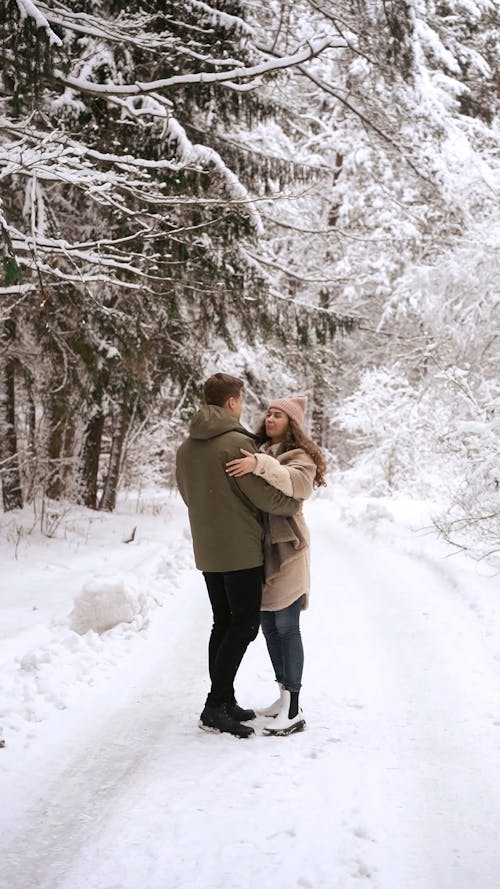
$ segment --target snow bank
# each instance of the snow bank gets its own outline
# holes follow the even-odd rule
[[[85,583],[81,591],[74,601],[74,607],[69,617],[69,626],[75,632],[82,635],[92,630],[100,634],[117,626],[122,623],[134,624],[138,629],[143,626],[148,614],[148,607],[145,595],[136,592],[124,577],[97,577]]]
[[[181,499],[162,492],[161,497],[123,498],[115,513],[104,515],[76,506],[62,521],[54,537],[48,538],[35,526],[28,510],[17,516],[14,530],[7,521],[0,525],[0,556],[3,586],[0,610],[0,741],[5,738],[7,746],[32,742],[37,734],[37,724],[42,723],[58,710],[71,709],[80,702],[85,691],[109,676],[124,659],[133,655],[143,659],[154,610],[168,602],[181,586],[183,572],[193,569],[191,540],[187,530],[187,513]],[[130,536],[131,521],[137,530],[133,544],[123,544]],[[13,533],[26,527],[26,533]],[[12,542],[19,537],[19,546]]]

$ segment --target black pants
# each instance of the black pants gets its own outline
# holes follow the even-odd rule
[[[249,643],[255,639],[259,631],[262,593],[263,573],[262,566],[237,571],[220,573],[203,572],[213,612],[213,625],[209,642],[209,670],[212,686],[206,702],[215,706],[225,703],[231,704],[235,699],[234,690],[234,682],[236,674]]]

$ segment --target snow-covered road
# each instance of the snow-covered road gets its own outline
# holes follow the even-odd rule
[[[338,520],[326,499],[310,503],[308,515],[314,545],[312,605],[302,620],[306,653],[303,702],[308,728],[303,734],[284,738],[256,737],[248,741],[198,731],[197,718],[207,689],[205,657],[209,612],[199,573],[185,568],[178,591],[155,611],[148,629],[139,633],[117,665],[96,679],[67,710],[52,712],[33,738],[16,747],[15,737],[1,753],[8,767],[0,783],[0,886],[4,889],[281,889],[353,889],[362,885],[376,889],[497,889],[500,884],[500,689],[498,581],[463,573],[463,564],[440,558],[434,539],[414,541],[397,529],[373,536]],[[238,698],[243,705],[262,705],[275,695],[261,636],[249,650],[238,676]]]

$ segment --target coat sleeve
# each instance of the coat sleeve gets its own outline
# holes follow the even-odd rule
[[[289,496],[293,496],[293,486],[291,476],[288,468],[280,463],[276,458],[271,455],[260,453],[255,454],[257,462],[255,469],[253,470],[253,474],[263,479],[270,485]]]
[[[185,504],[188,505],[187,498],[183,482],[183,479],[180,464],[180,459],[181,461],[179,449],[176,455],[176,481],[177,487]]]
[[[260,511],[283,516],[291,516],[295,514],[300,506],[300,501],[291,497],[286,495],[276,488],[267,483],[263,479],[251,474],[238,478],[231,479],[239,489]]]
[[[271,486],[262,479],[251,473],[239,478],[226,477],[235,488],[241,497],[249,501],[256,508],[262,512],[285,516],[293,516],[300,507],[300,501],[284,494],[276,488]],[[242,436],[238,436],[233,439],[231,448],[226,451],[223,457],[224,471],[227,461],[241,456],[240,448],[244,447],[248,450],[255,453],[255,444],[252,440]]]
[[[286,467],[290,477],[292,488],[292,496],[301,500],[305,500],[309,498],[313,491],[313,485],[316,473],[316,467],[313,460],[309,455],[304,453],[300,459],[293,460],[286,464]]]

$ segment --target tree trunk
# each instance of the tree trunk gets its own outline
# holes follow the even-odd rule
[[[116,502],[117,489],[119,478],[122,454],[128,427],[129,411],[126,399],[119,405],[113,420],[113,425],[112,438],[108,470],[104,486],[103,494],[100,503],[100,509],[104,510],[111,511],[115,508]]]
[[[46,496],[56,500],[60,499],[63,493],[63,485],[61,467],[64,427],[64,406],[61,402],[61,393],[49,395],[47,409],[47,424],[48,428],[47,435],[47,455],[48,467],[44,487]]]
[[[46,406],[46,455],[48,467],[44,484],[45,493],[49,498],[58,500],[70,492],[73,467],[73,454],[75,434],[75,412],[71,404],[69,391],[62,389],[48,396]]]
[[[322,377],[320,373],[316,372],[314,379],[314,396],[312,406],[312,438],[322,447],[327,448],[329,445],[329,421],[325,406],[327,395]],[[330,290],[325,286],[320,289],[319,294],[319,304],[321,308],[327,310],[330,308],[331,298]]]
[[[323,390],[315,390],[312,412],[312,436],[315,442],[321,447],[326,448],[329,446],[328,435],[328,419],[324,409],[324,394]]]
[[[24,476],[26,501],[31,502],[33,498],[35,488],[37,469],[36,425],[36,408],[33,393],[33,383],[32,376],[26,367],[23,376],[25,386],[26,412],[26,450]]]
[[[15,422],[15,368],[13,360],[7,359],[0,373],[0,472],[1,476],[3,508],[5,512],[23,507],[23,498],[19,462],[17,450],[17,440]]]
[[[61,478],[63,491],[65,496],[70,496],[73,490],[74,480],[75,462],[74,457],[76,430],[74,416],[73,412],[65,420],[62,448]]]
[[[83,443],[79,481],[80,485],[79,501],[91,509],[97,509],[97,496],[99,461],[101,450],[101,444],[104,425],[104,415],[101,408],[98,408],[94,414],[89,420],[85,429]]]

